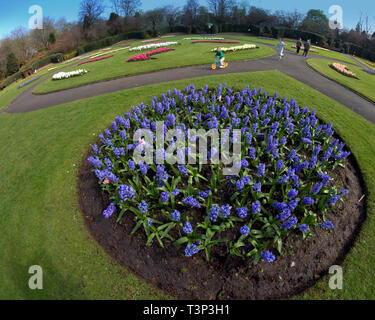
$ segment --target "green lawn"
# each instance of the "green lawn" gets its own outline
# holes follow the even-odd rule
[[[67,70],[68,71],[84,68],[90,72],[86,75],[69,79],[54,81],[51,78],[35,88],[33,93],[42,94],[79,86],[86,84],[115,78],[160,70],[194,65],[211,64],[214,59],[214,53],[210,52],[211,49],[216,48],[219,44],[211,43],[202,43],[194,44],[189,40],[182,40],[186,35],[184,36],[169,37],[164,39],[166,41],[177,41],[182,45],[175,45],[171,47],[176,50],[160,54],[154,56],[156,59],[146,61],[134,62],[126,62],[130,57],[141,52],[130,52],[126,50],[119,51],[114,53],[114,57],[104,60],[72,67]],[[275,54],[274,50],[268,47],[260,45],[260,48],[227,54],[226,57],[227,62],[253,59]],[[146,44],[139,41],[133,44],[136,46]],[[221,46],[233,46],[237,44],[224,44]],[[244,44],[244,42],[238,44],[239,45]]]
[[[22,81],[19,81],[10,85],[1,91],[0,92],[0,110],[1,110],[6,107],[21,93],[34,84],[39,81],[41,81],[41,79],[35,80],[35,82],[33,82],[21,88],[17,88],[20,84],[31,79],[36,77],[38,75],[34,75]]]
[[[359,239],[343,263],[344,273],[344,290],[329,290],[327,278],[322,279],[317,285],[298,297],[305,299],[375,299],[375,251],[375,219],[373,215],[375,210],[375,169],[373,162],[375,155],[375,126],[360,116],[329,98],[301,83],[276,71],[263,72],[232,74],[199,78],[148,86],[95,97],[25,114],[0,114],[0,154],[5,155],[0,158],[0,195],[1,211],[0,232],[1,236],[0,257],[0,299],[151,299],[168,298],[159,291],[142,282],[114,262],[89,235],[78,207],[76,191],[76,175],[83,156],[97,137],[117,115],[124,113],[129,105],[136,105],[142,101],[148,103],[152,98],[174,87],[181,88],[193,82],[196,87],[214,86],[225,81],[231,87],[244,88],[248,83],[253,87],[263,87],[270,94],[277,91],[280,96],[294,97],[300,105],[316,108],[318,116],[328,122],[332,120],[335,129],[351,149],[358,161],[367,187],[367,202],[368,218],[364,224]],[[44,273],[44,290],[36,291],[28,289],[28,267],[36,264],[42,266]]]
[[[365,65],[366,66],[370,69],[375,70],[375,63],[365,59],[354,56],[353,58],[358,61]]]
[[[338,60],[352,64],[355,64],[355,61],[354,61],[345,55],[341,53],[335,51],[316,48],[311,48],[319,51],[316,53],[310,51],[308,55],[315,56],[319,56],[331,59]],[[254,36],[238,35],[233,34],[235,35],[226,35],[229,39],[229,37],[238,38],[238,39],[251,41],[257,43],[263,43],[276,46],[279,40],[260,39]],[[297,41],[293,41],[285,39],[284,41],[287,45],[286,49],[290,51],[296,52],[296,49],[290,48],[297,43],[295,42]]]
[[[41,82],[49,76],[53,74],[71,66],[72,62],[65,62],[57,64],[51,65],[39,70],[38,73],[34,74],[31,76],[13,83],[1,91],[0,92],[0,110],[1,110],[8,106],[17,96],[30,87],[36,84]],[[28,84],[21,88],[18,88],[19,85],[32,79],[39,76],[40,78]],[[56,68],[50,71],[47,70],[51,68]]]
[[[311,59],[306,62],[313,68],[313,69],[326,76],[332,80],[337,82],[355,91],[361,95],[375,102],[375,75],[370,74],[364,71],[360,68],[353,66],[347,66],[349,70],[355,73],[359,78],[359,79],[352,78],[345,76],[329,67],[329,65],[334,61],[328,61],[315,59]]]

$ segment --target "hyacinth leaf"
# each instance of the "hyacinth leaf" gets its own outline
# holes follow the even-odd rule
[[[282,254],[282,245],[283,247],[282,239],[280,238],[275,238],[275,242],[277,246],[277,248],[276,246],[278,252],[280,253],[278,254]]]
[[[210,261],[210,257],[209,248],[206,247],[205,250],[206,257],[206,261],[209,262]]]
[[[212,230],[214,230],[220,232],[222,231],[222,228],[221,227],[217,225],[214,225],[209,228]]]
[[[169,223],[171,224],[167,224],[167,226],[166,230],[162,233],[161,238],[161,239],[166,238],[170,239],[171,241],[172,239],[172,238],[169,234],[170,230],[172,230],[172,229],[175,225],[175,223]]]
[[[147,236],[148,239],[146,243],[146,246],[150,246],[152,244],[153,240],[156,235],[155,233],[150,234],[149,229],[145,227],[145,229]]]
[[[128,208],[123,208],[120,213],[116,221],[117,221],[117,223],[121,220],[125,212]]]
[[[261,255],[259,251],[257,251],[253,262],[253,265],[257,265],[259,263]]]
[[[233,246],[234,250],[235,249],[246,246],[246,244],[242,241],[237,241]]]
[[[142,221],[138,221],[136,225],[131,232],[131,235],[138,231],[138,230],[142,224]]]
[[[157,238],[159,244],[163,249],[164,247],[164,245],[160,237],[157,233],[155,233],[155,237]]]
[[[178,183],[181,181],[181,177],[180,176],[178,177],[173,179],[172,182],[172,186],[171,191],[174,191],[177,187]]]
[[[250,229],[252,230],[250,231],[251,235],[253,235],[255,238],[260,239],[265,237],[264,233],[262,231],[254,229]]]
[[[173,243],[174,246],[178,246],[189,241],[190,240],[186,237],[183,237],[179,239],[174,242]]]
[[[244,256],[249,257],[253,255],[257,255],[256,254],[258,251],[259,250],[255,248],[253,249],[246,254],[246,255]]]

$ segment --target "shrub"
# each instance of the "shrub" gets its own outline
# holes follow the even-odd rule
[[[14,53],[12,52],[8,54],[7,59],[7,75],[10,76],[18,72],[20,67],[19,62],[16,57]]]
[[[24,78],[23,74],[22,72],[18,72],[8,77],[1,83],[0,88],[2,90],[14,82]]]
[[[311,43],[323,46],[326,44],[327,40],[324,36],[317,34],[300,30],[283,28],[278,29],[280,33],[279,35],[280,37],[284,37],[296,39],[301,37],[304,40],[311,39]]]
[[[345,144],[333,137],[332,124],[322,124],[307,107],[300,108],[295,100],[278,99],[276,94],[270,97],[261,89],[250,89],[248,85],[244,90],[234,91],[221,85],[215,90],[209,90],[206,85],[201,91],[190,85],[183,92],[175,89],[152,100],[149,107],[142,103],[137,108],[133,107],[123,116],[118,116],[104,132],[99,135],[100,143],[92,146],[93,156],[88,158],[101,188],[110,198],[110,205],[102,214],[107,218],[114,216],[119,223],[124,215],[131,215],[134,222],[132,234],[143,229],[147,238],[146,244],[158,243],[163,248],[167,242],[186,248],[180,251],[189,257],[204,250],[208,260],[211,247],[221,244],[230,253],[244,258],[253,257],[255,264],[261,258],[269,262],[274,261],[276,252],[282,253],[283,240],[291,234],[298,234],[304,238],[314,235],[314,228],[333,229],[333,223],[325,220],[325,215],[348,191],[339,189],[338,183],[329,176],[330,172],[344,164],[344,160],[351,153],[343,150]],[[190,129],[221,130],[221,148],[225,142],[230,150],[240,143],[241,150],[236,158],[227,165],[213,160],[219,155],[219,147],[213,141]],[[198,138],[200,151],[207,142],[207,158],[212,162],[195,164],[191,160],[197,157],[194,151]],[[134,157],[137,155],[149,157],[147,164]],[[237,172],[224,173],[229,166],[236,168]],[[166,148],[172,148],[172,154],[164,152]],[[239,131],[240,135],[235,135],[235,129]],[[167,131],[175,128],[173,134]],[[158,148],[154,152],[155,141]],[[185,164],[188,156],[190,164]],[[141,128],[147,131],[138,132]]]
[[[43,67],[51,63],[59,63],[63,61],[64,61],[64,57],[62,53],[57,53],[41,58],[43,59],[40,59],[31,65],[31,68],[35,70]]]

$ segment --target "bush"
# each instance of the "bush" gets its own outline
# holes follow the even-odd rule
[[[261,30],[259,26],[253,25],[249,25],[250,33],[255,34],[253,35],[259,36],[261,32]]]
[[[63,61],[64,61],[64,55],[61,53],[57,53],[42,58],[35,62],[29,66],[23,68],[24,70],[30,68],[34,70],[39,69],[51,63],[59,63]],[[1,83],[0,88],[1,90],[18,80],[24,78],[23,72],[21,71],[20,71],[7,78]]]
[[[23,74],[22,72],[18,72],[8,77],[2,82],[0,86],[0,90],[2,90],[14,82],[24,78]]]
[[[323,125],[307,107],[300,108],[294,100],[278,99],[276,93],[272,98],[265,92],[247,87],[240,91],[234,91],[221,85],[215,90],[208,89],[196,90],[192,84],[182,92],[175,89],[151,101],[150,107],[143,104],[116,118],[111,127],[99,135],[100,144],[92,147],[94,155],[88,158],[100,186],[112,202],[103,214],[107,219],[116,213],[116,219],[119,223],[124,215],[131,215],[134,225],[132,234],[143,229],[147,239],[146,245],[158,244],[163,248],[167,242],[182,247],[181,253],[189,257],[203,251],[209,261],[210,248],[219,244],[229,253],[245,258],[253,258],[255,264],[262,258],[270,263],[274,260],[276,252],[283,253],[283,243],[288,236],[314,237],[314,228],[333,229],[333,223],[325,220],[326,213],[349,191],[339,189],[339,183],[328,175],[339,169],[350,152],[343,151],[344,144],[333,137],[332,124]],[[212,159],[219,155],[220,142],[203,135],[208,131],[213,135],[212,130],[217,134],[221,144],[221,161],[223,157],[223,143],[227,144],[226,150],[235,150],[233,142],[237,141],[241,148],[237,158],[228,161],[228,167],[223,162],[192,164],[192,148],[199,141],[200,155]],[[154,152],[154,136],[160,143]],[[225,167],[239,169],[229,172],[224,172]],[[203,133],[188,131],[192,128],[198,130],[202,129]],[[234,136],[233,128],[243,134]],[[205,144],[209,153],[202,153]],[[132,140],[136,131],[139,139]],[[224,129],[228,132],[219,132],[214,129]],[[185,162],[189,155],[189,165]],[[146,131],[139,132],[140,127]]]
[[[200,29],[196,26],[193,26],[191,32],[191,33],[195,34],[199,34],[200,33]]]
[[[12,52],[8,54],[7,59],[7,75],[10,76],[18,72],[20,67],[19,62],[16,57],[14,53]]]
[[[31,68],[35,70],[43,67],[51,63],[59,63],[63,61],[64,61],[64,55],[61,53],[56,53],[42,58],[31,65]]]
[[[64,60],[69,60],[77,56],[77,50],[72,50],[74,51],[64,54]]]
[[[315,45],[323,46],[326,44],[327,40],[324,36],[317,34],[309,32],[294,29],[280,28],[279,31],[280,32],[279,36],[282,37],[291,38],[296,39],[301,38],[305,40],[311,39],[311,43]]]
[[[278,39],[280,37],[279,34],[279,30],[273,27],[271,29],[272,38]]]

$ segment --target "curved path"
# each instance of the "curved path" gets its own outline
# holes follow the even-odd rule
[[[186,79],[203,76],[215,75],[229,73],[236,73],[258,71],[277,70],[311,87],[342,104],[375,124],[375,104],[367,100],[350,90],[333,81],[332,81],[310,68],[305,62],[306,58],[299,56],[292,52],[286,51],[284,57],[280,62],[276,55],[266,57],[247,61],[231,62],[227,69],[213,71],[206,65],[192,66],[175,69],[170,69],[144,74],[129,76],[112,80],[89,84],[79,87],[42,95],[33,95],[32,91],[37,84],[29,88],[18,96],[3,112],[10,113],[23,113],[32,111],[99,95],[156,83]]]

